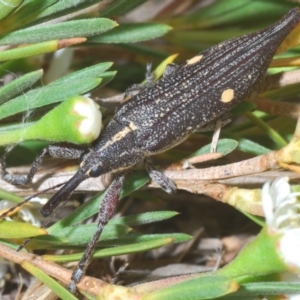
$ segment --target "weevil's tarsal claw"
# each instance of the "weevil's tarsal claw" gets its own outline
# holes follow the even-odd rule
[[[166,176],[161,172],[153,168],[152,164],[147,160],[145,160],[145,167],[151,179],[157,183],[160,187],[168,193],[170,194],[175,193],[176,189],[177,189],[173,181]]]
[[[0,162],[1,176],[3,180],[16,186],[24,186],[31,182],[31,177],[30,179],[29,176],[17,174],[13,174],[13,175],[7,172],[6,168],[6,164],[4,159],[1,159]]]
[[[47,217],[52,214],[53,210],[61,203],[65,203],[69,198],[79,184],[83,181],[88,178],[88,175],[82,173],[80,169],[59,191],[43,206],[41,210],[41,215],[42,213],[43,217]]]
[[[76,290],[76,285],[74,281],[73,282],[73,278],[68,285],[67,288],[72,294],[75,294]]]
[[[152,71],[152,62],[149,61],[147,64],[146,68],[146,72],[145,76],[146,80],[146,87],[149,87],[154,84],[155,80],[155,76],[153,72]]]

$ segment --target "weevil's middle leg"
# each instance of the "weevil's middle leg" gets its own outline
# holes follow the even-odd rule
[[[0,159],[0,166],[2,175],[2,179],[14,185],[25,185],[30,184],[34,176],[38,170],[40,166],[45,155],[49,155],[53,157],[62,158],[75,159],[79,158],[84,151],[84,149],[62,145],[51,145],[43,149],[42,153],[37,156],[34,161],[27,175],[13,174],[8,173],[6,169],[6,164],[4,159]]]
[[[77,268],[73,272],[70,283],[67,288],[74,294],[76,290],[76,284],[80,281],[84,274],[85,267],[93,252],[95,248],[101,234],[105,226],[114,214],[118,201],[121,190],[124,182],[125,176],[124,174],[119,174],[114,180],[106,191],[102,200],[100,206],[98,217],[97,231],[95,233],[92,239],[89,243],[79,263]]]
[[[153,165],[148,161],[150,160],[145,160],[145,167],[151,179],[157,183],[160,187],[168,193],[173,193],[176,191],[176,187],[173,181],[166,176],[161,172],[155,169],[154,169]]]

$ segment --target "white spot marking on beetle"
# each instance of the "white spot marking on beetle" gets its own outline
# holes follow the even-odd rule
[[[203,55],[199,55],[195,56],[192,58],[188,60],[187,61],[187,65],[193,64],[198,62],[202,59]]]
[[[225,103],[228,103],[233,100],[234,96],[234,90],[229,88],[229,89],[224,90],[222,93],[221,97],[221,101]]]
[[[138,127],[132,122],[130,122],[128,126],[125,127],[125,128],[114,135],[111,140],[106,143],[99,151],[105,150],[107,148],[111,145],[118,141],[122,139],[128,134],[133,131],[138,129]]]
[[[165,115],[162,113],[161,112],[160,117],[163,117]]]
[[[251,79],[252,77],[251,73],[250,75],[249,73],[248,78]]]

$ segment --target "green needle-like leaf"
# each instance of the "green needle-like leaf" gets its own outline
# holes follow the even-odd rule
[[[103,10],[100,12],[100,16],[104,17],[108,17],[116,15],[121,15],[141,4],[147,1],[145,0],[129,0],[131,1],[125,0],[119,0],[113,2]]]
[[[157,38],[169,32],[172,28],[164,24],[145,23],[143,24],[140,23],[138,26],[135,24],[124,24],[110,31],[99,36],[95,36],[88,39],[88,42],[93,43],[134,43],[152,39]]]
[[[162,221],[173,217],[177,215],[179,213],[172,211],[159,211],[155,212],[150,212],[134,215],[122,217],[110,220],[109,224],[124,224],[128,226],[138,226],[151,223],[153,222]]]
[[[97,224],[80,224],[82,225],[72,226],[66,227],[59,230],[48,229],[49,236],[45,237],[43,236],[37,237],[31,241],[30,246],[33,249],[44,249],[48,247],[61,249],[64,248],[83,246],[84,247],[90,242],[97,229]],[[131,229],[127,226],[116,224],[104,226],[105,227],[99,241],[104,241],[112,239],[117,239],[127,234]]]
[[[12,14],[7,18],[1,20],[0,25],[0,34],[11,32],[16,29],[22,27],[35,20],[44,9],[54,4],[58,0],[45,0],[41,1],[31,0],[26,0],[19,8],[16,12]]]
[[[124,245],[129,245],[135,243],[142,243],[152,241],[157,239],[166,238],[170,238],[172,239],[174,243],[180,243],[188,241],[192,238],[191,236],[186,234],[180,233],[174,233],[152,234],[142,235],[135,233],[131,232],[126,235],[117,239],[113,240],[109,240],[100,242],[99,245],[102,248],[119,246]]]
[[[19,77],[7,84],[1,88],[0,89],[0,104],[1,104],[12,98],[16,95],[21,94],[23,93],[42,77],[43,73],[43,70],[36,70],[38,71],[31,72]]]
[[[44,54],[56,51],[61,48],[84,42],[86,40],[83,38],[80,38],[76,39],[72,39],[60,41],[61,40],[54,40],[35,44],[18,48],[4,51],[0,53],[0,61],[5,61],[23,58],[32,56],[37,55]]]
[[[5,0],[0,2],[0,20],[1,20],[10,14],[20,6],[20,4],[25,0]]]
[[[248,139],[241,138],[239,141],[238,149],[244,152],[250,153],[256,155],[262,155],[270,152],[271,150],[259,144]]]
[[[23,201],[24,199],[21,197],[13,193],[7,191],[0,188],[0,199],[4,199],[15,203],[19,203]]]
[[[28,223],[19,222],[15,222],[2,220],[0,223],[0,238],[12,239],[21,238],[26,238],[35,236],[46,235],[48,234],[46,230],[45,229],[34,226]]]
[[[39,15],[35,16],[34,20],[32,20],[31,25],[34,24],[39,23],[43,21],[49,20],[62,16],[81,10],[85,8],[96,4],[104,0],[88,0],[90,1],[82,0],[76,0],[76,2],[74,1],[54,1],[54,3],[53,4],[43,8],[39,14]],[[28,15],[28,11],[29,11],[35,8],[29,6],[34,4],[32,0],[31,3],[27,4],[28,8],[22,7],[25,9],[20,9],[20,13],[18,10],[17,17],[21,19],[22,15]],[[39,1],[34,1],[37,2]]]
[[[96,18],[98,19],[75,20],[57,24],[53,24],[29,28],[24,29],[12,32],[0,37],[0,45],[14,45],[24,43],[39,43],[45,41],[74,38],[77,37],[87,37],[97,35],[109,30],[119,25],[111,20],[103,18]]]
[[[222,139],[218,141],[217,148],[217,152],[221,152],[224,156],[228,154],[236,149],[238,145],[238,142],[234,140],[230,139]],[[190,157],[196,156],[204,154],[210,153],[210,150],[211,144],[205,146],[193,153]]]
[[[76,81],[88,78],[97,77],[101,77],[102,79],[102,73],[103,75],[105,71],[111,67],[113,63],[111,62],[103,62],[105,63],[100,63],[80,70],[67,75],[49,84],[48,86],[55,85],[60,85],[65,83],[70,82]]]
[[[50,104],[60,102],[68,98],[76,95],[85,93],[98,86],[102,79],[89,78],[75,82],[72,82],[56,86],[49,86],[32,90],[4,104],[0,108],[0,119],[13,115],[17,113],[22,112],[44,106]]]
[[[41,270],[36,267],[29,262],[25,261],[21,263],[22,267],[51,289],[60,299],[67,300],[77,300],[79,299],[72,294],[55,280],[49,276]]]
[[[199,277],[179,283],[167,288],[162,289],[144,296],[140,299],[145,300],[170,300],[168,299],[177,300],[182,300],[186,299],[193,300],[201,300],[212,299],[220,297],[224,295],[232,293],[237,290],[239,286],[234,280],[212,274],[208,276]]]
[[[161,247],[166,245],[172,242],[172,238],[163,238],[161,239],[151,240],[151,241],[139,243],[105,249],[98,250],[93,253],[93,257],[96,258],[114,256],[140,252],[143,251],[147,251]],[[44,255],[42,259],[49,260],[59,262],[76,261],[81,259],[82,253],[75,253],[77,254],[65,255]]]

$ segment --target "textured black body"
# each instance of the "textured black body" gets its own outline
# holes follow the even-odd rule
[[[134,165],[145,157],[161,152],[173,147],[182,141],[191,133],[220,117],[243,99],[248,96],[264,77],[271,60],[281,42],[299,21],[300,17],[299,11],[296,7],[276,23],[264,30],[239,37],[226,41],[203,52],[161,79],[153,85],[125,102],[116,112],[112,120],[94,144],[91,154],[82,165],[82,169],[88,169],[96,165],[102,166],[104,172],[115,171]]]
[[[3,179],[17,185],[29,184],[42,161],[43,156],[47,154],[69,158],[78,158],[81,154],[81,163],[78,171],[49,201],[40,211],[46,217],[50,215],[59,203],[65,203],[71,194],[80,183],[89,177],[96,177],[111,171],[116,172],[116,177],[103,196],[97,221],[97,230],[88,245],[77,267],[73,273],[68,288],[74,293],[76,289],[76,285],[83,277],[86,264],[95,248],[104,227],[113,215],[125,177],[125,170],[144,160],[146,169],[153,180],[162,188],[169,193],[177,188],[172,181],[160,172],[154,169],[146,158],[152,155],[166,150],[173,147],[184,140],[191,133],[219,119],[234,106],[248,96],[259,84],[266,72],[271,60],[282,41],[300,21],[300,11],[295,7],[278,22],[264,30],[226,41],[205,51],[189,60],[185,65],[170,68],[159,81],[152,85],[122,104],[117,111],[98,139],[85,152],[78,148],[71,149],[67,146],[48,146],[35,160],[28,175],[9,174],[6,170],[5,161],[0,161]]]

